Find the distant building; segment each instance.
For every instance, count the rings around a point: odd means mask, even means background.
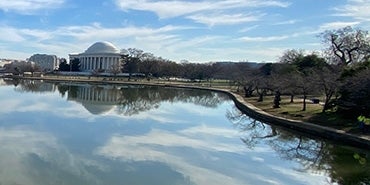
[[[56,55],[38,54],[33,54],[29,59],[29,61],[34,62],[37,66],[41,67],[41,70],[44,71],[52,71],[58,68],[59,65],[59,61]]]
[[[121,55],[121,53],[119,49],[111,43],[109,42],[96,42],[88,48],[85,52],[78,54],[70,54],[69,56],[71,61],[74,59],[78,58],[80,62],[80,70],[83,71],[93,71],[97,70],[102,71],[108,71],[113,68],[112,67],[116,66],[120,67],[120,63],[119,63]]]

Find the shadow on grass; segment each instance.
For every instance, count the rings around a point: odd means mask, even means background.
[[[324,113],[318,113],[311,116],[307,121],[313,123],[328,127],[329,127],[346,131],[347,133],[356,134],[363,134],[370,135],[370,133],[368,132],[364,132],[361,128],[360,130],[359,125],[357,121],[353,119],[346,118],[334,112],[328,112]]]

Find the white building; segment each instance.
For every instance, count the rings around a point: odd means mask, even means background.
[[[59,64],[59,61],[56,55],[38,54],[34,54],[28,59],[30,62],[34,62],[37,66],[41,67],[41,70],[44,71],[52,71],[58,68]]]
[[[90,46],[85,52],[78,54],[70,54],[69,56],[71,61],[76,58],[78,58],[80,62],[80,70],[83,71],[93,71],[97,70],[102,72],[104,71],[106,72],[110,70],[115,66],[120,68],[120,60],[121,54],[119,49],[111,43],[106,41],[104,42],[97,42]]]

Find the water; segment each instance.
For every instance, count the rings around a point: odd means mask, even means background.
[[[93,84],[45,83],[38,81],[0,81],[0,96],[0,185],[15,184],[39,185],[48,184],[74,184],[79,185],[90,184],[113,184],[208,185],[303,184],[370,184],[370,151],[346,146],[337,145],[320,139],[301,136],[279,128],[267,125],[252,119],[238,111],[231,100],[225,95],[208,91],[140,86],[116,86]]]

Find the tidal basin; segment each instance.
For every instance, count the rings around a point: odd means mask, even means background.
[[[110,85],[62,82],[55,83],[29,80],[7,81],[0,80],[0,184],[25,184],[32,185],[55,184],[74,184],[79,185],[90,184],[115,184],[208,185],[301,184],[370,184],[370,150],[345,146],[262,123],[249,117],[238,110],[231,99],[225,94],[201,90],[134,85]]]

